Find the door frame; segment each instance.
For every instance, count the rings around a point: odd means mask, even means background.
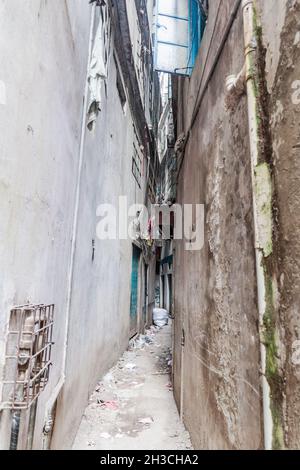
[[[140,315],[141,307],[140,309],[141,295],[141,267],[142,251],[137,244],[133,243],[132,245],[131,266],[130,296],[130,309],[129,313],[130,317],[129,336],[131,338],[138,334],[140,327]],[[133,315],[133,289],[136,289],[135,296],[135,308],[136,310],[135,315]],[[136,258],[133,256],[138,253],[137,265],[136,267],[135,263]],[[137,280],[134,279],[134,274],[136,274]],[[134,321],[131,320],[135,317]]]

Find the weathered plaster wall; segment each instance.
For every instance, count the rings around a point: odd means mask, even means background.
[[[290,448],[300,448],[300,368],[297,351],[297,345],[299,350],[300,328],[299,308],[300,304],[300,243],[299,239],[300,223],[300,191],[299,187],[300,171],[300,7],[299,0],[280,0],[276,2],[258,1],[263,37],[263,45],[266,49],[266,77],[269,96],[267,96],[272,145],[270,157],[273,176],[274,202],[274,249],[269,264],[269,273],[273,297],[273,320],[275,343],[273,358],[274,363],[271,387],[275,415],[278,419],[277,437],[283,436],[276,444]]]
[[[75,3],[82,9],[79,17],[73,10],[78,22],[70,21],[65,2],[40,0],[12,0],[0,2],[0,36],[1,66],[0,79],[6,87],[6,104],[0,104],[0,199],[1,203],[0,242],[0,306],[1,376],[4,350],[4,335],[10,307],[30,301],[34,303],[55,303],[56,308],[55,339],[56,344],[53,353],[53,367],[49,386],[41,402],[45,399],[59,379],[61,368],[71,232],[73,220],[74,198],[78,164],[83,92],[86,69],[89,27],[89,11],[84,0]],[[1,415],[0,447],[6,449],[10,435],[5,424],[5,413]],[[76,47],[73,41],[76,35]]]
[[[185,419],[197,445],[208,447],[256,447],[262,444],[261,435],[254,431],[261,428],[261,413],[258,396],[254,406],[248,394],[255,389],[259,392],[259,353],[253,248],[252,217],[246,101],[242,99],[234,114],[230,116],[224,112],[224,78],[229,74],[238,72],[243,62],[243,43],[242,18],[239,14],[205,95],[199,114],[187,146],[186,155],[179,181],[179,202],[205,202],[207,211],[206,242],[204,250],[197,256],[185,253],[181,244],[176,247],[175,276],[177,285],[175,302],[176,316],[175,327],[176,345],[180,344],[182,326],[186,331],[186,345],[183,378]],[[273,243],[265,258],[266,313],[260,335],[267,349],[267,376],[271,389],[271,406],[273,421],[273,447],[299,448],[300,384],[299,361],[299,278],[299,200],[300,80],[299,62],[300,46],[300,1],[294,0],[268,2],[257,0],[256,4],[258,27],[258,54],[260,71],[258,100],[260,104],[259,132],[261,162],[267,163],[271,171],[273,196]],[[202,89],[219,41],[214,41],[206,62],[206,55],[214,25],[213,21],[209,21],[195,70],[190,81],[179,81],[177,106],[184,109],[178,116],[178,133],[188,129],[198,88]],[[236,366],[245,373],[247,361],[251,362],[251,378],[238,406],[240,387]],[[180,397],[181,352],[178,345],[175,349],[175,394],[179,405]],[[226,2],[228,6],[222,5],[223,13],[215,28],[215,37],[220,38],[233,2]],[[191,393],[198,394],[199,412],[191,402]],[[249,320],[246,324],[239,323],[236,315],[240,311]],[[209,17],[214,18],[220,3],[213,2]],[[253,426],[238,426],[248,416]],[[210,427],[211,440],[207,441],[203,435]],[[242,357],[236,362],[240,346],[244,349]],[[187,299],[183,293],[189,289],[191,294]],[[227,377],[226,371],[230,364],[230,373]],[[191,329],[195,338],[191,340]]]
[[[96,233],[96,225],[99,220],[96,216],[98,204],[110,204],[114,206],[118,215],[119,196],[128,194],[128,204],[142,202],[142,195],[136,184],[131,172],[133,148],[133,129],[131,117],[128,108],[123,112],[116,86],[116,68],[113,58],[110,63],[107,85],[107,99],[103,91],[102,111],[99,116],[95,133],[87,133],[84,154],[85,158],[81,189],[77,245],[75,259],[67,365],[67,381],[58,405],[56,425],[52,444],[52,448],[68,448],[71,443],[82,416],[69,404],[74,402],[75,393],[77,405],[84,406],[88,396],[103,373],[114,364],[120,354],[127,347],[129,336],[130,287],[132,245],[130,241],[108,240],[98,240]],[[95,240],[95,258],[92,262],[92,240]],[[82,370],[86,378],[83,381]]]
[[[234,23],[213,76],[205,93],[200,110],[188,141],[178,183],[178,203],[205,204],[205,244],[201,252],[187,252],[182,242],[176,243],[175,266],[175,353],[174,363],[175,395],[179,406],[183,394],[184,421],[190,431],[194,445],[198,448],[213,449],[257,449],[263,447],[261,408],[259,337],[255,270],[249,141],[246,96],[242,97],[234,112],[230,114],[225,108],[225,77],[230,74],[237,74],[242,68],[244,60],[243,24],[241,10]],[[219,6],[218,2],[211,2],[210,17],[196,67],[190,80],[180,80],[178,102],[178,134],[188,130],[195,105],[198,87],[203,88],[235,1],[221,2],[216,26],[214,22]],[[184,360],[182,364],[180,343],[182,328],[185,332]],[[209,51],[210,38],[214,29],[215,38]],[[181,388],[181,373],[183,380]]]

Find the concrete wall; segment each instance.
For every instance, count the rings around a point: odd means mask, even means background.
[[[66,326],[67,293],[77,182],[84,95],[89,43],[91,7],[86,0],[24,0],[7,0],[0,3],[0,47],[2,62],[0,77],[1,90],[0,103],[0,199],[1,203],[0,222],[0,291],[0,371],[2,376],[5,333],[9,312],[13,305],[28,303],[55,303],[55,317],[53,361],[50,382],[39,400],[35,433],[34,447],[40,449],[46,405],[61,377]],[[128,344],[129,334],[130,287],[132,240],[111,241],[97,239],[96,232],[97,219],[96,211],[99,204],[113,204],[118,208],[119,195],[128,195],[128,204],[143,203],[147,173],[143,172],[141,189],[132,175],[132,161],[134,136],[133,119],[128,103],[122,108],[116,85],[116,63],[113,57],[113,37],[107,84],[103,89],[102,108],[94,132],[86,131],[83,153],[83,164],[80,182],[79,214],[72,281],[70,319],[68,334],[65,384],[58,400],[52,448],[70,448],[90,392],[103,373],[112,365]],[[0,448],[8,448],[10,433],[10,417],[8,411],[0,414]],[[93,240],[95,244],[94,260],[92,260]],[[93,36],[96,32],[97,20],[96,15]]]
[[[128,204],[143,203],[143,194],[132,175],[133,135],[133,124],[128,107],[123,111],[116,87],[116,69],[114,61],[111,56],[107,86],[107,98],[103,100],[102,108],[95,132],[86,134],[84,171],[82,176],[77,245],[75,259],[71,311],[72,313],[69,334],[67,369],[67,381],[58,406],[56,426],[52,444],[53,448],[69,447],[72,443],[72,439],[81,419],[80,413],[74,412],[74,407],[70,405],[76,396],[77,406],[83,407],[96,382],[107,369],[114,364],[120,354],[127,347],[129,336],[130,287],[132,247],[131,240],[98,240],[96,234],[96,211],[99,204],[111,204],[118,209],[119,195],[128,195]],[[92,263],[92,239],[95,239],[95,259]],[[60,436],[65,436],[63,442]],[[86,378],[82,377],[83,370]]]
[[[266,376],[270,386],[270,402],[273,448],[299,448],[300,385],[299,352],[299,253],[299,208],[300,70],[300,4],[299,0],[266,2],[255,1],[258,39],[257,62],[254,67],[257,90],[260,162],[267,164],[272,178],[273,204],[272,220],[273,234],[271,253],[264,257],[266,311],[260,329],[257,308],[249,139],[246,96],[242,97],[232,113],[226,111],[224,104],[226,94],[224,82],[227,75],[239,73],[244,61],[243,23],[241,8],[234,22],[207,89],[205,84],[222,38],[234,2],[210,2],[209,20],[194,72],[190,80],[179,80],[177,84],[178,134],[189,129],[197,96],[203,99],[186,147],[185,157],[179,177],[178,203],[203,203],[206,207],[205,244],[201,253],[192,254],[185,251],[182,243],[177,243],[175,261],[175,346],[174,368],[175,394],[178,405],[183,401],[184,418],[196,446],[207,448],[258,448],[263,445],[261,395],[259,380],[260,362],[259,345],[260,339],[265,344],[267,357]],[[180,345],[182,329],[185,330],[186,344],[182,363]],[[183,383],[180,378],[183,366]],[[210,42],[214,30],[214,41]]]
[[[275,431],[276,445],[293,449],[300,449],[300,367],[299,362],[300,316],[299,312],[300,298],[299,282],[300,278],[300,243],[299,239],[300,225],[300,109],[300,4],[299,0],[292,1],[278,0],[273,2],[259,2],[259,10],[263,45],[266,49],[266,60],[265,65],[267,94],[267,109],[271,133],[270,152],[269,156],[273,179],[274,199],[274,248],[268,264],[268,273],[273,295],[273,311],[272,322],[274,337],[275,355],[271,353],[272,343],[269,348],[270,358],[276,364],[269,371],[272,394],[272,404],[276,427]]]
[[[10,308],[15,305],[27,303],[56,303],[55,343],[51,381],[44,395],[43,401],[60,378],[65,321],[67,285],[79,151],[83,94],[86,71],[90,14],[85,1],[73,2],[27,0],[23,2],[12,0],[0,2],[0,46],[2,61],[0,78],[6,89],[6,103],[0,105],[0,155],[1,175],[0,179],[1,221],[0,263],[1,267],[0,281],[1,299],[0,307],[1,375],[3,366],[4,336]],[[4,412],[1,418],[1,448],[7,448],[10,433],[4,425]],[[67,9],[71,4],[70,17]]]
[[[184,419],[196,448],[215,449],[257,449],[263,446],[262,434],[258,316],[256,298],[256,288],[249,143],[248,132],[247,101],[244,95],[232,115],[225,108],[225,79],[227,75],[240,73],[244,62],[243,23],[240,10],[230,32],[215,70],[203,97],[202,103],[186,147],[185,156],[179,176],[177,200],[180,204],[205,204],[205,241],[203,249],[198,252],[186,252],[184,242],[177,242],[175,246],[175,325],[174,380],[175,395],[179,408],[182,399]],[[178,136],[189,129],[196,101],[198,89],[202,90],[212,67],[235,1],[221,2],[210,2],[209,19],[195,69],[190,80],[180,79],[178,85]],[[181,339],[183,329],[185,334],[184,358],[182,362]],[[210,42],[214,30],[214,41]]]

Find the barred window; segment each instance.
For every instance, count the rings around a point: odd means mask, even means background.
[[[141,187],[142,167],[142,162],[138,151],[136,147],[135,142],[133,145],[133,149],[132,168],[132,172],[139,187],[140,189]]]
[[[103,55],[104,63],[106,67],[106,76],[108,76],[108,71],[109,63],[111,48],[111,22],[108,5],[106,4],[101,7],[100,12],[102,24],[102,28],[103,48]]]
[[[142,184],[143,168],[143,156],[142,147],[136,131],[135,126],[133,126],[134,133],[133,146],[132,167],[132,172],[135,179],[140,189],[141,189]]]

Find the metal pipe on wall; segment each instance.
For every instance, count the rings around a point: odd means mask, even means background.
[[[19,410],[14,410],[12,413],[11,435],[10,440],[10,446],[9,450],[17,450],[18,446],[19,433],[20,427],[21,415],[21,411]]]
[[[30,409],[29,416],[28,432],[27,437],[27,450],[32,450],[34,438],[35,425],[37,412],[38,400],[36,400],[33,404]]]

